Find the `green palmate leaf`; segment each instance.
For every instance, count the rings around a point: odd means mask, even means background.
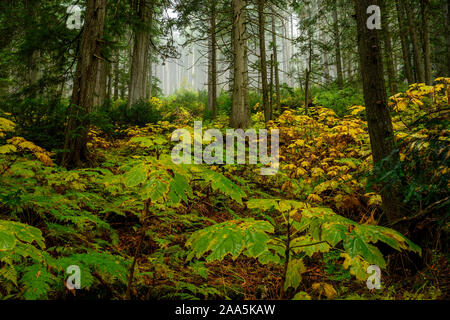
[[[164,201],[164,197],[169,191],[169,187],[171,183],[172,178],[164,172],[164,173],[159,172],[155,172],[150,175],[149,179],[143,186],[141,196],[143,200],[149,199],[153,202],[160,202]]]
[[[249,209],[258,209],[264,211],[268,211],[272,209],[272,208],[279,211],[280,210],[278,202],[279,202],[279,199],[250,199],[246,204]]]
[[[189,261],[195,257],[198,259],[209,253],[206,259],[208,262],[216,260],[222,260],[228,253],[235,259],[245,250],[247,256],[256,258],[262,255],[269,250],[267,243],[271,240],[267,233],[273,233],[274,229],[270,223],[263,221],[259,221],[252,219],[241,219],[239,220],[234,220],[211,226],[196,232],[189,238],[186,244],[191,250],[187,258]]]
[[[384,227],[379,226],[363,225],[358,225],[354,230],[355,234],[356,233],[367,242],[375,243],[379,241],[383,242],[387,244],[393,248],[399,251],[404,250],[409,250],[421,254],[421,248],[416,245],[404,236],[395,230]]]
[[[306,268],[303,263],[302,259],[292,259],[289,263],[287,269],[286,275],[286,279],[284,285],[284,289],[286,290],[291,287],[295,289],[297,289],[301,282],[303,273],[306,272]]]
[[[202,172],[202,178],[206,181],[210,182],[211,186],[214,191],[219,191],[226,195],[230,197],[238,203],[242,204],[242,198],[246,197],[246,194],[235,184],[230,180],[223,175],[214,171],[205,169]]]
[[[174,203],[179,203],[181,199],[182,200],[186,203],[188,202],[188,196],[192,198],[192,189],[186,176],[179,174],[175,173],[173,180],[171,181],[170,186],[169,199]]]
[[[297,209],[304,209],[309,207],[306,203],[292,200],[268,199],[250,199],[246,204],[249,209],[259,209],[265,211],[269,210],[274,209],[280,212],[286,212]]]
[[[371,264],[375,264],[385,269],[386,263],[380,251],[374,246],[367,243],[360,237],[355,233],[353,232],[345,239],[343,244],[346,251],[352,259],[359,255],[365,260]]]
[[[306,255],[311,257],[314,253],[319,252],[327,252],[332,248],[327,243],[316,240],[310,235],[308,234],[309,235],[304,235],[299,237],[292,240],[290,246],[294,252],[299,253],[304,252]]]
[[[139,146],[143,148],[146,148],[154,146],[155,144],[152,138],[150,137],[132,137],[134,138],[130,139],[130,142]]]
[[[134,167],[125,174],[125,183],[126,187],[130,188],[135,187],[145,182],[147,177],[147,173],[143,164],[140,164]]]
[[[352,258],[346,253],[342,253],[341,256],[345,259],[343,265],[344,269],[349,269],[350,273],[355,276],[358,280],[363,281],[367,280],[368,276],[369,276],[366,271],[370,264],[364,260],[359,256]]]
[[[345,225],[338,223],[325,223],[322,227],[322,239],[326,241],[332,246],[336,246],[336,245],[347,237],[347,228]]]
[[[7,233],[2,230],[1,225],[0,226],[0,251],[7,251],[12,250],[15,246],[17,241],[15,236],[11,233]]]

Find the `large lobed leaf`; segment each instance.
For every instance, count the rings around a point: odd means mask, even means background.
[[[193,259],[194,257],[198,259],[207,254],[206,261],[210,262],[216,260],[222,260],[226,255],[230,254],[235,259],[242,253],[250,257],[258,258],[268,251],[268,242],[271,240],[269,234],[275,232],[273,227],[269,222],[250,219],[239,219],[217,224],[195,232],[188,240],[186,244],[191,250],[187,258],[189,260]]]

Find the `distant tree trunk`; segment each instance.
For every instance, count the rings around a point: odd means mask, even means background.
[[[444,22],[444,35],[446,47],[446,64],[447,68],[446,72],[447,72],[446,76],[450,76],[450,35],[449,37],[450,31],[450,22],[449,24],[450,18],[450,1],[448,0],[446,1],[442,1],[443,6]]]
[[[274,75],[275,81],[276,103],[276,107],[279,113],[280,111],[280,104],[281,106],[280,99],[281,99],[280,86],[279,70],[278,57],[277,36],[276,31],[276,25],[275,20],[276,22],[275,11],[274,6],[272,6],[272,35],[273,57]]]
[[[411,6],[408,0],[400,0],[403,2],[405,10],[407,15],[409,28],[414,55],[414,61],[415,69],[417,76],[417,81],[422,83],[425,82],[425,74],[423,60],[422,52],[419,43],[416,26],[416,22],[414,18]]]
[[[250,122],[249,113],[250,112],[248,104],[249,99],[248,94],[248,67],[246,41],[247,36],[245,24],[246,20],[246,4],[244,0],[232,0],[233,10],[233,47],[234,51],[233,64],[234,68],[233,75],[234,79],[233,84],[232,112],[230,124],[233,128],[247,128]]]
[[[379,5],[379,0],[353,0],[357,20],[358,42],[358,46],[363,84],[369,133],[371,144],[372,154],[374,163],[377,164],[392,153],[394,149],[394,138],[392,122],[387,103],[386,91],[383,73],[383,64],[378,32],[377,30],[371,30],[367,28],[366,23],[368,16],[366,12],[367,8],[371,5]],[[391,190],[383,189],[382,193],[383,207],[384,211],[389,222],[393,222],[402,217],[403,217],[400,198],[397,190]],[[386,170],[390,169],[388,164],[385,168]]]
[[[249,65],[247,40],[248,36],[246,27],[247,15],[246,7],[244,6],[243,16],[244,24],[244,34],[243,38],[244,42],[243,54],[244,52],[243,61],[244,70],[243,74],[244,84],[243,91],[242,91],[244,95],[244,103],[246,111],[246,117],[248,125],[250,125],[251,113],[250,102],[249,87],[250,83],[249,74]],[[248,3],[244,0],[244,4],[246,5]]]
[[[108,87],[107,92],[106,99],[109,101],[111,101],[112,95],[113,77],[112,76],[112,65],[113,64],[109,63],[107,65],[107,89]]]
[[[331,79],[330,72],[328,54],[328,50],[323,50],[322,55],[323,69],[324,67],[323,72],[326,85],[327,84],[329,84]],[[322,30],[320,35],[322,39],[325,39],[326,35],[326,33]]]
[[[210,45],[209,52],[209,65],[210,69],[208,73],[208,108],[210,112],[213,119],[217,117],[217,50],[216,27],[216,9],[214,1],[211,1],[210,31],[210,37],[209,41]]]
[[[101,55],[102,41],[106,10],[106,0],[88,0],[85,16],[85,22],[82,33],[80,47],[77,60],[77,66],[74,78],[73,92],[71,102],[68,121],[65,134],[65,152],[62,159],[63,166],[70,168],[77,166],[81,166],[84,161],[88,160],[87,139],[88,141],[89,122],[87,115],[91,112],[94,105],[94,96],[96,84],[99,61],[98,57]]]
[[[308,109],[310,101],[310,78],[312,70],[312,60],[313,50],[312,45],[313,37],[313,33],[310,26],[308,33],[308,52],[309,50],[308,57],[308,68],[305,73],[306,73],[305,86],[305,114],[308,115]]]
[[[338,87],[339,89],[343,89],[344,84],[342,66],[341,50],[340,35],[339,25],[338,14],[338,1],[336,1],[333,7],[333,18],[334,22],[333,26],[334,32],[334,39],[336,60],[337,78]]]
[[[400,2],[402,0],[395,0],[397,15],[398,22],[399,26],[399,34],[401,42],[403,60],[404,64],[405,75],[409,85],[410,84],[414,83],[414,78],[411,67],[411,61],[409,49],[409,42],[407,29],[403,20],[403,12],[404,14],[403,6]]]
[[[287,16],[281,21],[282,25],[283,34],[282,41],[282,45],[283,51],[282,49],[283,59],[283,82],[284,84],[288,84],[289,79],[288,78],[289,66],[290,58],[291,58],[288,51],[289,51],[288,40],[289,35],[288,32],[288,27],[286,23]]]
[[[32,50],[30,50],[27,58],[28,76],[28,82],[29,86],[35,86],[40,79],[41,75],[39,64],[40,56],[40,51],[34,44]],[[31,1],[27,0],[25,3],[28,21],[26,21],[27,25],[26,30],[27,33],[32,33],[36,27],[38,23],[38,12],[40,5],[40,1],[35,0]],[[35,93],[36,93],[36,90],[31,90]]]
[[[119,94],[120,68],[120,54],[119,50],[117,50],[115,58],[114,67],[114,99],[116,102],[119,98]]]
[[[140,21],[140,25],[136,26],[136,29],[134,33],[134,47],[132,56],[130,78],[128,107],[131,107],[135,103],[146,98],[147,68],[151,33],[150,33],[149,29],[152,23],[153,0],[139,0],[138,2],[137,13]]]
[[[273,112],[273,95],[274,77],[274,57],[272,52],[270,62],[270,73],[269,92],[269,102],[270,108]]]
[[[433,81],[431,61],[430,36],[429,25],[429,21],[430,0],[421,0],[422,23],[423,37],[424,52],[425,72],[425,81],[427,85],[432,85]],[[447,37],[450,37],[448,34]]]
[[[351,82],[352,80],[352,57],[350,52],[348,52],[346,62],[346,75],[347,81]]]
[[[290,35],[290,39],[294,39],[294,21],[292,12],[290,12],[289,15]],[[289,55],[290,59],[295,55],[295,47],[293,44],[293,40],[287,42],[290,49],[289,51]],[[295,87],[295,79],[294,74],[294,70],[291,66],[291,72],[289,73],[290,77],[290,87]]]
[[[272,119],[272,113],[271,108],[269,102],[267,67],[266,46],[265,39],[265,15],[264,11],[265,7],[265,0],[258,0],[258,10],[259,32],[260,65],[262,86],[262,90],[263,104],[265,120],[267,122]]]
[[[149,59],[148,66],[148,70],[147,93],[147,99],[151,99],[153,95],[153,69],[152,54],[152,50],[150,49]]]
[[[106,85],[107,87],[107,64],[105,60],[98,60],[98,67],[96,83],[93,102],[93,107],[97,107],[103,105],[104,102],[106,97],[107,90]]]
[[[395,68],[393,60],[393,52],[391,42],[391,36],[389,26],[389,11],[386,7],[386,0],[380,0],[382,16],[382,33],[384,44],[384,55],[387,68],[388,78],[388,82],[390,90],[390,94],[393,95],[398,92],[398,88],[396,80],[396,75]]]

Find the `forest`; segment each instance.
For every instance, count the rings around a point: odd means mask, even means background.
[[[450,0],[0,0],[0,300],[445,300],[449,298],[450,112]]]

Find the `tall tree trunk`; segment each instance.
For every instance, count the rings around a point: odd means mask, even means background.
[[[69,117],[65,135],[65,152],[62,159],[62,163],[65,167],[70,168],[77,166],[81,166],[84,161],[88,160],[87,139],[88,141],[89,121],[87,116],[92,110],[93,106],[99,60],[101,54],[103,34],[106,10],[106,0],[88,0],[85,17],[85,23],[82,34],[80,48],[77,60],[77,66],[74,78],[73,92],[71,102]]]
[[[27,58],[28,76],[28,84],[32,87],[36,85],[40,78],[41,74],[39,65],[40,55],[40,51],[35,44],[32,44],[32,50],[30,50]],[[38,12],[40,5],[40,1],[34,0],[26,0],[25,3],[27,15],[26,16],[27,22],[26,33],[32,33],[36,27],[38,23]],[[35,94],[36,92],[35,88],[31,91]]]
[[[113,77],[112,76],[112,65],[113,64],[109,63],[107,65],[107,90],[106,99],[109,101],[111,101],[112,95]]]
[[[389,26],[389,9],[387,11],[386,0],[380,0],[382,16],[382,33],[384,44],[384,55],[387,68],[388,78],[388,82],[390,90],[390,94],[393,95],[397,93],[398,89],[396,79],[396,75],[395,68],[393,60],[393,52],[391,42],[391,36]]]
[[[270,108],[273,112],[273,95],[274,77],[274,57],[272,52],[270,60],[270,73],[269,92],[269,102]]]
[[[411,67],[411,61],[409,47],[409,42],[407,28],[404,23],[403,18],[404,9],[402,3],[401,5],[401,0],[395,0],[397,15],[398,22],[399,26],[399,34],[401,42],[403,60],[404,64],[405,75],[409,85],[414,82],[414,78]]]
[[[266,45],[265,40],[265,15],[264,11],[265,7],[265,0],[258,0],[258,11],[259,33],[259,40],[260,62],[261,78],[262,86],[262,90],[263,106],[265,119],[266,123],[272,119],[272,115],[271,108],[269,102],[268,82],[267,69]]]
[[[129,94],[128,107],[131,107],[135,103],[146,98],[147,71],[150,40],[151,35],[150,30],[152,22],[153,0],[138,0],[138,7],[136,8],[140,23],[136,28],[134,35],[134,45],[131,66],[129,90]]]
[[[408,20],[408,24],[411,38],[412,46],[413,44],[414,60],[415,69],[417,76],[417,81],[422,83],[425,82],[425,74],[423,60],[422,52],[419,43],[416,26],[416,22],[414,18],[411,6],[408,0],[400,0],[403,2],[406,12]]]
[[[93,106],[94,108],[103,105],[104,102],[106,97],[107,73],[107,64],[105,60],[101,59],[99,60],[98,61],[98,66],[96,83],[93,102]]]
[[[322,53],[323,73],[325,82],[327,85],[329,84],[331,79],[330,72],[329,61],[328,57],[328,53],[329,53],[327,49],[323,49]],[[320,36],[322,39],[326,39],[326,34],[324,30],[321,30],[321,32]]]
[[[446,59],[447,63],[446,64],[447,68],[446,72],[447,72],[446,76],[450,76],[450,35],[449,37],[450,31],[450,22],[449,24],[450,18],[450,1],[448,0],[446,1],[442,1],[443,5],[443,9],[444,23],[444,35],[446,47]]]
[[[386,91],[383,73],[383,64],[378,32],[376,29],[370,30],[366,27],[366,22],[368,18],[366,11],[370,5],[379,5],[379,0],[353,0],[357,20],[358,42],[358,46],[363,84],[369,133],[374,164],[377,164],[392,153],[394,149],[394,138],[392,122],[387,103]],[[397,190],[391,190],[383,189],[382,193],[383,207],[386,216],[390,222],[393,222],[402,217],[403,217],[400,198],[398,194]],[[389,164],[386,164],[385,170],[389,170]]]
[[[288,78],[289,66],[290,56],[288,50],[289,52],[288,39],[289,36],[288,31],[288,27],[286,23],[287,16],[286,18],[282,20],[282,28],[283,32],[282,45],[283,51],[282,49],[283,59],[283,82],[284,84],[288,84],[289,79]]]
[[[305,73],[306,73],[305,86],[305,114],[308,115],[308,108],[311,101],[310,98],[310,80],[312,69],[313,47],[312,49],[313,33],[310,26],[308,32],[308,67]]]
[[[280,92],[280,81],[279,74],[278,53],[277,40],[276,27],[276,23],[275,10],[273,5],[272,8],[272,35],[273,57],[274,75],[275,81],[276,103],[276,107],[279,113],[280,111],[280,105],[281,105],[280,101],[281,97]],[[273,78],[272,81],[273,83]]]
[[[116,102],[119,98],[119,92],[120,72],[120,54],[119,50],[117,50],[115,58],[114,67],[114,99]]]
[[[151,99],[153,95],[153,65],[151,49],[150,50],[148,66],[148,70],[147,93],[147,99]]]
[[[246,22],[246,4],[244,0],[232,0],[233,10],[233,46],[234,52],[233,65],[234,69],[233,74],[234,79],[233,86],[232,112],[230,125],[234,128],[247,128],[250,122],[248,100],[249,102],[248,91],[248,67],[246,41],[247,36],[245,24]]]
[[[425,81],[427,85],[432,85],[433,81],[431,60],[430,37],[429,25],[429,21],[430,0],[421,0],[422,23],[423,37],[424,52],[425,72]],[[450,37],[450,35],[446,36]]]
[[[214,1],[211,1],[210,31],[210,35],[209,44],[210,42],[209,55],[210,59],[209,60],[208,85],[208,108],[210,112],[213,119],[217,117],[217,50],[216,27],[216,9]]]
[[[336,57],[335,56],[336,61],[337,77],[338,88],[343,90],[344,82],[343,77],[342,62],[341,53],[340,32],[339,28],[338,9],[338,1],[336,1],[333,7],[333,18],[334,22],[333,26],[334,34],[335,53]]]

